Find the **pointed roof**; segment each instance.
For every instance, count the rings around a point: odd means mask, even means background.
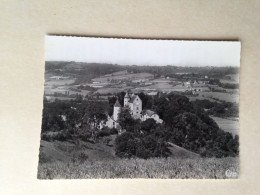
[[[153,114],[157,114],[153,111],[151,110],[143,110],[142,113],[143,114],[145,115],[146,113],[150,118]]]
[[[127,91],[124,97],[125,98],[130,98],[129,93],[128,95]]]
[[[135,95],[131,98],[130,103],[133,103],[138,96],[139,95]]]
[[[114,107],[121,107],[121,106],[118,100],[117,100],[115,104],[114,103]]]

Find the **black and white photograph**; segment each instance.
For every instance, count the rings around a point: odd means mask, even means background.
[[[45,75],[40,148],[37,179],[108,179],[123,178],[170,179],[239,179],[239,78],[241,43],[237,41],[209,41],[137,39],[80,37],[66,36],[45,36]]]

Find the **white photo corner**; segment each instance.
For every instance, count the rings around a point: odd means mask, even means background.
[[[237,41],[206,41],[158,40],[80,37],[66,36],[46,36],[45,41],[46,47],[44,92],[43,103],[41,138],[38,168],[38,179],[63,179],[122,178],[203,179],[234,179],[239,178],[239,79],[241,43]]]

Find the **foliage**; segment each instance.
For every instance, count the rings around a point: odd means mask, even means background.
[[[52,141],[56,140],[60,141],[64,141],[71,138],[71,132],[70,132],[67,130],[61,130],[63,131],[53,132],[46,132],[41,134],[41,139],[47,141]]]
[[[193,102],[194,107],[197,109],[206,109],[207,111],[205,112],[206,114],[215,116],[220,117],[238,117],[239,110],[238,109],[238,104],[236,103],[227,102],[223,101],[215,102],[217,101],[201,100],[197,100]]]
[[[85,113],[84,117],[87,121],[87,123],[92,125],[96,131],[100,122],[108,120],[107,119],[107,114],[106,116],[107,109],[107,105],[104,103],[94,101],[90,101],[83,104],[84,110],[83,112]]]
[[[161,119],[164,121],[167,126],[172,126],[172,123],[174,119],[176,116],[185,112],[194,112],[194,109],[192,104],[187,97],[180,95],[172,93],[171,93],[166,96],[161,97],[156,99],[155,102],[154,106]]]
[[[169,141],[193,152],[195,152],[203,156],[214,156],[218,157],[229,156],[234,156],[238,155],[238,138],[234,139],[231,134],[220,129],[214,120],[210,118],[201,105],[205,103],[205,107],[210,108],[214,107],[215,111],[219,113],[214,102],[213,104],[207,101],[191,103],[187,97],[172,93],[171,94],[158,96],[154,97],[151,102],[154,102],[153,106],[164,122],[164,124],[157,124],[153,119],[149,119],[143,122],[134,122],[128,110],[122,111],[119,117],[121,126],[132,134],[122,135],[122,140],[120,139],[116,142],[117,148],[116,147],[117,154],[121,157],[128,157],[135,156],[143,158],[148,158],[158,156],[155,151],[159,148],[155,145],[160,144],[164,147],[165,142]],[[167,156],[167,152],[165,148],[161,149],[163,156]],[[227,102],[224,106],[231,106]],[[221,103],[216,105],[223,106]],[[150,96],[146,98],[149,100]]]
[[[238,89],[239,88],[239,84],[225,83],[220,82],[220,80],[218,79],[211,79],[209,82],[209,84],[218,85],[220,87],[227,89]]]
[[[131,115],[129,109],[125,108],[122,108],[119,114],[118,119],[119,125],[120,125],[122,129],[126,129],[130,127],[128,126],[133,126],[135,122],[135,121]]]
[[[134,156],[142,158],[148,158],[160,156],[167,156],[167,142],[169,141],[191,151],[198,153],[202,156],[214,156],[218,157],[238,155],[238,138],[233,138],[231,134],[225,132],[219,129],[218,125],[208,116],[211,114],[218,116],[235,116],[237,105],[225,102],[211,102],[207,100],[198,100],[191,103],[188,98],[179,94],[172,93],[168,94],[159,94],[153,97],[144,94],[140,94],[141,98],[146,101],[146,106],[156,111],[164,122],[163,124],[157,124],[152,118],[143,122],[133,119],[128,109],[122,109],[119,115],[119,124],[123,130],[130,134],[123,134],[118,137],[116,144],[116,152],[119,157],[130,157]],[[113,102],[117,99],[123,102],[124,93],[119,93],[116,97],[112,97],[109,103],[94,101],[79,100],[71,101],[56,101],[52,103],[44,101],[43,119],[42,126],[42,139],[50,141],[57,140],[67,140],[73,137],[77,137],[87,141],[94,136],[94,138],[102,137],[118,133],[115,129],[110,130],[106,128],[100,131],[96,128],[100,122],[106,120],[106,114]]]
[[[189,150],[200,154],[205,157],[211,157],[213,156],[218,157],[233,156],[237,156],[239,151],[238,150],[239,145],[238,141],[238,137],[234,139],[231,134],[220,129],[216,126],[207,124],[196,115],[191,113],[184,113],[179,115],[174,119],[173,124],[174,128],[170,130],[172,131],[168,136],[170,141]]]
[[[106,136],[118,134],[118,130],[116,128],[112,128],[104,127],[104,128],[99,131],[98,130],[97,137],[105,137]]]
[[[124,133],[120,135],[116,138],[115,145],[116,155],[120,157],[125,157],[129,158],[134,156],[137,157],[147,159],[147,158],[156,157],[166,157],[170,154],[169,153],[165,139],[163,139],[163,134],[165,133],[162,128],[162,126],[156,124],[156,122],[152,119],[151,119],[141,123],[140,124],[137,129],[133,128],[135,130],[129,131],[129,130]]]
[[[88,155],[87,155],[83,152],[78,153],[80,154],[74,154],[72,158],[72,162],[74,163],[78,162],[79,163],[83,163],[89,158]]]
[[[58,101],[52,102],[44,101],[44,105],[42,121],[42,139],[49,141],[58,140],[66,140],[70,139],[75,136],[80,138],[84,140],[87,140],[94,135],[94,133],[97,129],[98,124],[102,121],[104,121],[108,118],[106,114],[108,106],[105,102],[101,102],[81,100],[80,101],[76,99],[77,100],[71,101]]]

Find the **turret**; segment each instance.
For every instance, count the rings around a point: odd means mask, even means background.
[[[115,121],[117,121],[118,120],[118,116],[120,112],[121,106],[118,100],[117,100],[115,104],[114,105],[114,109],[113,116]]]
[[[130,102],[130,97],[128,93],[126,92],[125,96],[124,97],[124,107],[128,106],[129,100]]]

